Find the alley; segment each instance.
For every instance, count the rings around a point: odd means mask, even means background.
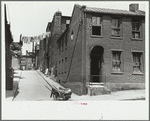
[[[15,95],[14,101],[41,101],[45,100],[50,101],[55,101],[51,98],[50,97],[50,91],[46,88],[47,84],[43,78],[39,75],[37,71],[32,71],[32,70],[30,71],[22,71],[20,78],[19,84],[18,87],[19,88],[16,92],[16,97]]]

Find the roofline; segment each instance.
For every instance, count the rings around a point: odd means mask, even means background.
[[[136,15],[132,14],[128,14],[118,13],[109,13],[105,12],[93,11],[88,10],[84,9],[84,12],[87,13],[99,13],[103,14],[116,15],[129,16],[138,16],[145,17],[145,15],[141,15],[135,14]]]

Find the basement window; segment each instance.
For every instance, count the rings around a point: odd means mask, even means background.
[[[92,35],[102,36],[101,35],[101,21],[100,17],[92,17]]]

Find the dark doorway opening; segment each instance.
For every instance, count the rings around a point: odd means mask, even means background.
[[[90,55],[91,61],[91,68],[90,81],[93,82],[102,82],[101,77],[102,79],[102,72],[101,65],[103,61],[103,54],[104,50],[103,47],[99,46],[95,46],[92,50]]]

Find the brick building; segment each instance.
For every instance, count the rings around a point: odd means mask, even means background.
[[[44,50],[43,54],[45,58],[45,60],[44,63],[45,61],[44,67],[47,68],[51,69],[52,67],[56,67],[57,69],[57,63],[56,59],[57,61],[58,50],[57,41],[58,39],[61,35],[66,29],[67,28],[69,27],[71,17],[67,16],[63,16],[61,12],[59,11],[54,14],[52,22],[49,22],[46,29],[46,32],[51,32],[51,36],[50,37],[46,37],[44,41],[39,44],[41,44],[40,46],[44,47],[45,51]]]
[[[104,9],[87,7],[85,6],[75,5],[72,13],[72,17],[67,17],[63,21],[63,17],[60,12],[56,12],[54,16],[53,20],[49,26],[49,31],[51,31],[52,35],[48,40],[49,44],[47,45],[49,48],[48,55],[49,67],[56,66],[56,71],[57,81],[61,83],[63,86],[71,88],[73,92],[80,95],[89,93],[87,91],[88,86],[91,84],[99,85],[99,83],[105,83],[105,85],[108,89],[113,90],[113,88],[124,88],[119,85],[126,83],[128,83],[134,87],[132,88],[145,88],[137,84],[141,83],[145,83],[145,69],[144,71],[145,62],[145,12],[138,10],[138,4],[131,4],[129,7],[129,11],[125,10]],[[68,18],[69,18],[70,22],[68,26],[66,23]]]
[[[6,76],[6,90],[12,90],[13,88],[13,75],[12,71],[13,73],[11,66],[12,66],[11,61],[12,63],[12,58],[10,50],[10,45],[13,41],[12,34],[10,28],[10,24],[8,24],[6,10],[6,5],[4,6],[5,8],[5,60],[6,64],[5,68]]]

